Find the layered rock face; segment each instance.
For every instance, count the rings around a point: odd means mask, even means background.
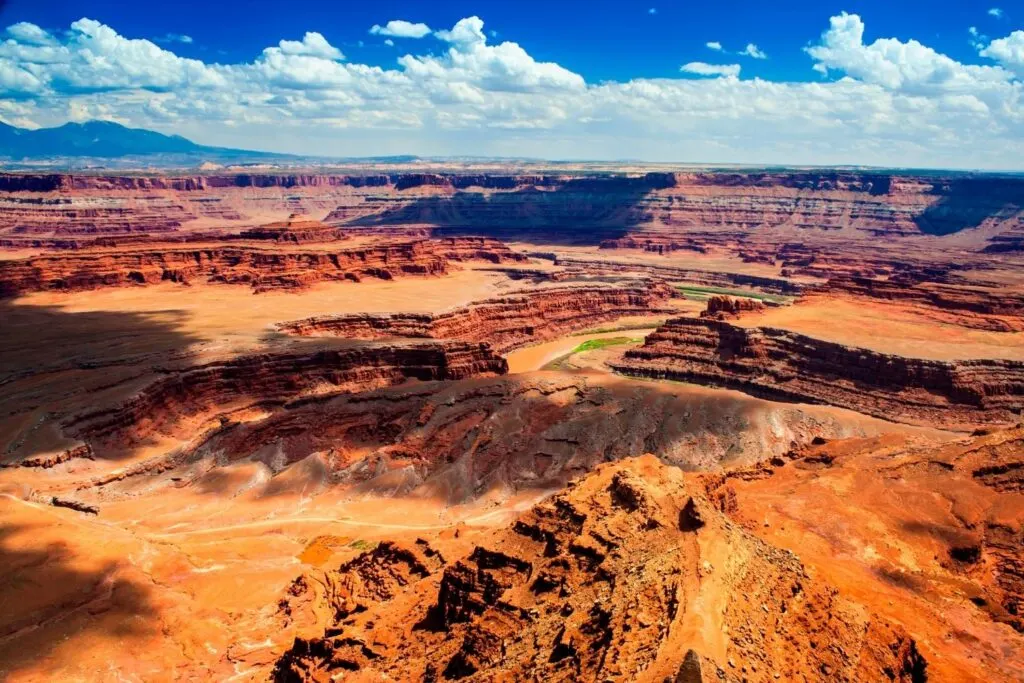
[[[773,294],[788,295],[798,295],[804,291],[804,285],[784,278],[768,277],[738,273],[713,271],[652,263],[631,262],[627,263],[578,257],[552,256],[554,263],[564,268],[567,276],[576,276],[640,275],[672,281],[684,282],[700,286],[750,288]]]
[[[369,678],[400,680],[515,680],[534,677],[556,681],[761,681],[829,678],[829,680],[925,682],[927,665],[905,630],[854,607],[831,586],[810,577],[795,555],[766,545],[731,522],[695,481],[647,456],[602,467],[531,510],[460,559],[449,561],[425,542],[411,547],[384,544],[333,571],[299,578],[281,604],[285,621],[300,620],[310,613],[331,615],[320,636],[300,637],[278,662],[274,678],[279,681],[325,680],[329,672],[344,669]]]
[[[708,301],[705,311],[701,312],[701,317],[722,320],[739,317],[742,313],[763,311],[765,307],[764,303],[755,299],[747,299],[724,296],[712,296]]]
[[[247,247],[216,246],[204,248],[157,247],[42,256],[20,259],[0,260],[0,297],[9,297],[35,291],[73,291],[109,287],[154,284],[167,281],[179,283],[203,282],[250,285],[256,289],[295,288],[326,280],[359,281],[364,278],[390,279],[403,276],[441,275],[448,271],[450,261],[483,258],[492,262],[514,262],[521,259],[506,247],[492,241],[470,238],[434,241],[426,240],[333,250],[276,250]]]
[[[299,214],[294,214],[285,221],[272,223],[241,231],[238,235],[239,239],[248,240],[271,241],[275,242],[296,244],[330,242],[348,239],[349,235],[345,230],[325,225],[320,222]]]
[[[274,455],[274,471],[312,456],[321,460],[332,485],[355,492],[421,496],[454,504],[470,502],[488,491],[553,488],[605,461],[625,458],[649,448],[668,463],[689,469],[717,470],[729,463],[749,464],[770,456],[782,456],[793,446],[817,439],[875,434],[879,424],[845,420],[826,409],[778,405],[742,396],[694,391],[679,394],[653,383],[633,383],[609,376],[546,374],[537,377],[518,375],[445,384],[417,384],[355,394],[302,396],[275,406],[263,401],[264,415],[243,420],[232,415],[242,403],[222,394],[210,408],[224,416],[215,431],[201,437],[181,456],[212,467]],[[100,450],[153,431],[146,412],[121,410],[122,420],[95,421],[86,437]],[[138,472],[166,469],[178,455],[149,464]]]
[[[922,283],[900,279],[884,280],[866,277],[832,278],[827,284],[812,291],[827,294],[834,293],[904,303],[947,314],[950,319],[962,326],[993,331],[1024,331],[1024,295],[1018,292],[939,284],[930,282]]]
[[[11,242],[30,243],[32,239],[47,236],[63,239],[97,236],[140,234],[167,234],[179,230],[183,223],[198,217],[196,213],[168,197],[133,197],[116,201],[105,197],[42,197],[17,195],[13,196],[0,196],[0,230]]]
[[[920,642],[928,642],[929,680],[1016,680],[1024,654],[1019,645],[1024,625],[1024,431],[1020,426],[926,448],[879,438],[829,442],[824,440],[758,468],[726,473],[716,491],[736,509],[732,516],[769,542],[794,550],[809,564],[822,567],[832,576],[840,577],[861,603],[878,606],[909,628]],[[988,633],[1008,648],[983,646],[979,640],[951,641],[944,638],[953,624],[986,640]]]
[[[647,337],[644,346],[627,351],[621,361],[614,364],[615,370],[633,376],[663,378],[738,389],[759,396],[780,400],[831,404],[886,419],[951,428],[965,428],[975,424],[1013,424],[1024,407],[1024,363],[1006,360],[981,360],[950,362],[906,358],[828,342],[778,329],[766,328],[745,328],[711,319],[675,318]]]
[[[365,314],[319,317],[278,324],[281,331],[304,336],[333,336],[360,339],[375,339],[399,337],[423,337],[487,343],[500,354],[526,344],[545,340],[627,316],[670,312],[663,305],[673,294],[672,288],[662,282],[642,282],[631,286],[602,286],[594,285],[537,289],[512,293],[439,314],[401,314],[379,315]]]
[[[10,193],[91,194],[144,193],[189,195],[183,209],[196,215],[238,212],[236,206],[258,207],[270,204],[309,211],[320,204],[304,196],[316,192],[335,201],[328,221],[370,226],[433,225],[443,230],[561,242],[566,241],[664,251],[702,247],[702,239],[691,239],[693,233],[742,236],[759,231],[786,233],[833,234],[866,239],[881,236],[945,235],[976,227],[1011,233],[1019,230],[1024,200],[1024,181],[1014,177],[920,176],[871,173],[811,172],[745,173],[711,172],[579,177],[567,175],[448,174],[328,175],[319,174],[166,176],[0,175],[0,191]],[[277,197],[243,197],[242,192],[273,192]],[[209,196],[210,203],[197,202],[194,196]],[[285,191],[299,193],[294,197],[281,196]],[[226,206],[220,200],[233,197]]]
[[[483,345],[458,342],[444,342],[400,346],[380,345],[302,353],[262,354],[194,367],[174,373],[149,385],[123,404],[78,416],[66,422],[65,431],[82,438],[99,441],[108,438],[137,441],[157,432],[173,432],[184,420],[202,418],[252,406],[273,406],[308,395],[362,391],[401,383],[411,379],[424,381],[458,379],[507,373],[507,363]]]

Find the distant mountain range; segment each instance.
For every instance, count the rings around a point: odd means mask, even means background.
[[[0,157],[15,160],[76,157],[103,158],[117,158],[152,155],[179,155],[195,157],[208,157],[214,160],[227,158],[234,159],[275,158],[280,159],[297,158],[289,155],[199,145],[179,135],[167,135],[144,129],[129,128],[113,122],[103,121],[91,121],[84,123],[68,123],[58,127],[32,130],[15,127],[0,122]]]

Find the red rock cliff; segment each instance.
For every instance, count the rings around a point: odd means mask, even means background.
[[[881,418],[941,427],[966,429],[975,424],[1014,424],[1024,406],[1024,362],[1004,360],[981,360],[950,362],[906,358],[832,343],[778,329],[766,328],[744,328],[713,319],[675,318],[647,337],[644,346],[627,351],[621,361],[612,365],[617,371],[634,376],[664,378],[736,389],[770,399],[835,405]]]
[[[587,328],[625,316],[651,314],[669,311],[661,305],[674,294],[672,288],[660,281],[629,286],[600,286],[594,285],[538,289],[512,293],[439,314],[398,314],[382,315],[362,314],[318,317],[282,323],[278,327],[284,332],[306,336],[334,336],[361,339],[379,339],[393,337],[424,337],[489,343],[499,354],[526,344],[553,338],[574,330]]]
[[[149,285],[167,281],[182,283],[205,282],[250,285],[257,289],[302,287],[324,279],[358,281],[366,277],[386,279],[403,276],[446,274],[451,260],[485,259],[492,262],[513,262],[522,259],[503,245],[489,240],[462,238],[452,240],[423,240],[330,250],[288,250],[224,246],[204,248],[156,247],[122,250],[80,252],[0,261],[0,297],[10,297],[33,291],[73,291],[115,286]]]

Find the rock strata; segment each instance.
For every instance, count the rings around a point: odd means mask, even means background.
[[[306,336],[333,336],[360,339],[376,339],[400,337],[423,337],[488,343],[497,352],[504,353],[519,346],[552,338],[627,316],[670,312],[663,304],[673,295],[673,289],[661,282],[641,282],[636,284],[619,286],[585,285],[525,290],[478,302],[440,314],[398,314],[380,315],[364,314],[318,317],[278,324],[278,329],[291,334]]]
[[[744,328],[722,321],[700,318],[674,318],[647,337],[643,346],[626,352],[621,360],[612,364],[617,371],[633,376],[662,378],[737,389],[758,396],[779,400],[836,405],[885,419],[950,428],[967,429],[976,424],[1014,424],[1024,406],[1024,362],[1005,360],[974,360],[950,362],[907,358],[846,346],[774,328]]]
[[[647,456],[602,467],[531,510],[460,558],[448,563],[429,547],[380,546],[333,571],[300,579],[281,603],[286,622],[311,612],[327,616],[320,636],[300,637],[276,664],[276,681],[324,681],[331,671],[346,670],[370,679],[413,680],[479,680],[626,681],[701,680],[702,671],[716,674],[713,680],[760,681],[814,679],[924,683],[928,666],[911,637],[900,627],[856,608],[828,583],[810,577],[796,555],[765,544],[734,524],[681,472]],[[685,524],[686,510],[699,511],[701,525]]]
[[[249,356],[190,368],[174,373],[149,385],[124,403],[77,416],[67,424],[66,430],[94,440],[117,435],[137,441],[156,432],[173,430],[182,420],[201,418],[249,406],[267,406],[313,394],[352,392],[399,384],[408,380],[448,380],[507,373],[507,363],[484,345],[459,342],[442,342],[408,345],[377,345],[304,353],[278,353]]]
[[[252,247],[216,246],[204,248],[160,247],[39,256],[22,259],[0,260],[0,297],[11,297],[34,291],[75,291],[109,287],[148,285],[166,282],[186,284],[200,282],[249,285],[257,290],[304,287],[319,281],[332,280],[359,281],[365,278],[392,279],[396,277],[441,275],[447,272],[451,261],[482,259],[496,263],[520,261],[506,246],[491,241],[470,239],[423,240],[330,250],[266,249]]]

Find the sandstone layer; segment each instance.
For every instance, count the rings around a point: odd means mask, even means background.
[[[219,245],[202,248],[173,247],[101,251],[0,260],[0,297],[10,297],[34,291],[75,291],[118,286],[146,285],[169,281],[177,283],[204,282],[251,285],[256,290],[276,288],[300,288],[323,280],[345,280],[357,282],[364,278],[391,279],[395,277],[437,275],[447,272],[450,262],[477,259],[499,263],[521,260],[503,245],[489,240],[468,238],[443,240],[424,240],[402,243],[388,243],[343,249],[280,250]]]
[[[181,421],[217,415],[226,416],[235,410],[257,407],[265,408],[309,395],[364,391],[413,379],[424,381],[458,379],[480,375],[505,374],[508,364],[484,345],[451,341],[405,345],[378,345],[316,351],[311,353],[281,353],[247,356],[173,372],[146,387],[122,404],[76,416],[66,423],[67,433],[93,440],[115,437],[121,440],[138,441],[158,432],[180,430]]]
[[[513,525],[484,541],[465,557],[448,559],[425,541],[409,547],[385,543],[332,571],[298,579],[280,605],[283,619],[320,622],[320,634],[299,638],[278,663],[274,677],[280,681],[329,680],[335,670],[357,672],[368,679],[421,680],[466,680],[663,681],[821,679],[848,681],[926,681],[927,664],[904,629],[857,608],[827,583],[812,579],[794,554],[768,546],[730,521],[697,484],[649,456],[602,467],[520,517]]]
[[[758,312],[765,309],[764,303],[755,299],[746,299],[723,296],[714,296],[709,299],[705,310],[701,312],[701,317],[722,320],[738,317],[746,312]]]
[[[970,227],[1013,233],[1019,229],[1024,196],[1024,182],[1012,176],[916,176],[911,174],[795,171],[734,173],[730,172],[660,173],[598,177],[546,174],[485,174],[431,173],[346,175],[298,174],[164,176],[0,175],[0,191],[31,199],[41,193],[58,197],[132,195],[140,202],[126,206],[130,216],[156,215],[142,208],[154,200],[183,195],[181,202],[171,201],[182,217],[242,215],[236,207],[253,206],[254,193],[263,193],[258,203],[309,211],[320,203],[307,195],[315,193],[336,199],[328,221],[373,225],[422,224],[444,229],[552,241],[570,241],[663,251],[702,246],[688,236],[693,232],[742,234],[764,230],[796,234],[839,234],[853,238],[899,238],[923,234],[944,236]],[[11,217],[28,215],[12,205]],[[141,221],[133,220],[121,229],[135,229]],[[78,212],[77,198],[64,209]],[[210,202],[196,202],[192,196],[210,196]],[[106,230],[101,213],[95,229]],[[107,205],[116,212],[120,207],[116,201]]]
[[[1015,424],[1024,405],[1024,362],[1004,360],[983,360],[948,362],[906,358],[828,342],[773,328],[742,328],[727,322],[702,318],[674,318],[648,337],[642,347],[625,352],[622,361],[613,365],[617,371],[634,376],[660,378],[738,389],[755,395],[778,400],[832,404],[887,419],[961,429],[980,424]]]
[[[831,279],[817,291],[829,294],[841,293],[846,296],[862,297],[911,305],[926,311],[931,311],[933,317],[962,326],[993,331],[1024,331],[1024,293],[1019,292],[942,284],[930,282],[921,283],[901,278],[887,279],[857,277]]]
[[[1019,677],[1024,655],[1020,645],[1024,624],[1024,429],[1016,428],[991,432],[936,447],[911,445],[890,437],[836,441],[822,440],[756,469],[739,469],[717,478],[711,487],[734,507],[733,518],[769,542],[793,550],[855,600],[908,627],[929,664],[929,681],[1013,680]]]
[[[663,282],[640,282],[632,285],[617,286],[585,285],[519,291],[439,314],[410,314],[329,316],[280,323],[277,328],[284,332],[304,336],[333,336],[357,339],[378,339],[400,337],[451,339],[489,344],[496,352],[503,353],[526,344],[545,340],[628,316],[672,312],[663,305],[675,292]]]
[[[315,463],[318,484],[354,495],[404,496],[456,505],[528,491],[550,491],[603,462],[625,458],[648,448],[666,462],[683,468],[714,471],[783,454],[814,439],[865,436],[901,429],[886,423],[825,408],[785,406],[730,393],[693,388],[685,391],[593,374],[540,373],[487,379],[479,377],[455,382],[425,382],[350,393],[351,385],[331,385],[318,391],[287,389],[290,399],[274,401],[259,394],[223,394],[198,414],[185,415],[176,404],[161,423],[135,411],[137,401],[69,425],[68,430],[87,442],[98,456],[117,460],[162,433],[191,437],[184,446],[143,461],[115,477],[93,479],[76,494],[95,504],[138,493],[137,477],[153,492],[186,485],[199,486],[219,469],[256,461],[266,466],[270,474],[287,473],[297,463]],[[474,371],[485,376],[490,370],[474,366]]]

